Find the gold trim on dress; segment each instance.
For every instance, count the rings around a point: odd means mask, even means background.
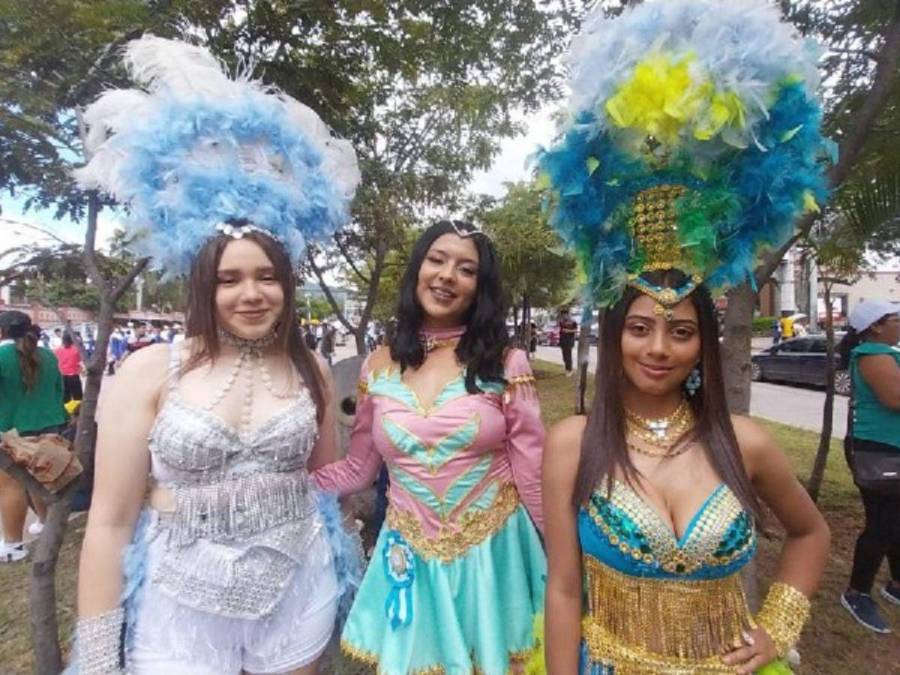
[[[720,662],[723,651],[742,645],[742,632],[755,627],[738,573],[719,579],[701,580],[681,580],[630,576],[617,571],[588,556],[583,556],[589,610],[582,622],[582,634],[592,662],[613,666],[616,675],[656,675],[668,673],[732,673],[733,669]]]
[[[361,649],[352,644],[347,639],[342,639],[340,644],[342,652],[351,659],[374,670],[377,675],[390,675],[385,671],[381,669],[378,655]],[[521,672],[522,664],[529,659],[536,646],[509,653],[509,660],[510,666],[506,675],[513,675]],[[424,668],[407,671],[409,675],[447,675],[445,668],[439,664]],[[477,666],[472,669],[472,675],[482,675],[482,671]]]
[[[533,374],[526,374],[507,378],[503,396],[503,402],[508,405],[518,394],[527,399],[536,399],[537,395],[536,380]]]
[[[444,523],[435,535],[426,535],[417,517],[412,513],[396,509],[393,505],[388,508],[387,523],[388,527],[398,530],[409,543],[418,555],[425,559],[437,559],[442,562],[447,563],[462,555],[472,547],[480,543],[500,530],[520,504],[517,490],[513,484],[509,483],[500,489],[492,505],[483,511],[479,509],[466,512],[454,523]]]

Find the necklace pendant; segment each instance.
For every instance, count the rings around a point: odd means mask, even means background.
[[[649,429],[653,434],[657,440],[662,441],[666,439],[669,424],[667,420],[649,420],[647,425]]]

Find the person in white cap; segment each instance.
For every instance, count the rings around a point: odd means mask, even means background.
[[[876,474],[885,474],[892,463],[900,464],[900,317],[900,305],[887,301],[874,300],[860,303],[851,312],[849,318],[851,329],[839,348],[842,357],[849,365],[852,382],[852,417],[845,442],[848,456],[865,510],[865,524],[856,544],[852,570],[848,588],[841,597],[841,603],[860,624],[877,633],[890,633],[890,628],[871,596],[871,591],[883,559],[888,558],[892,581],[880,588],[880,595],[890,603],[900,606],[900,478],[881,480],[879,485],[872,484],[861,469],[870,465],[877,469]]]

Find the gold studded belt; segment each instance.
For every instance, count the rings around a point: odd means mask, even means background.
[[[712,580],[678,580],[630,576],[604,565],[591,556],[585,555],[583,559],[587,583],[588,611],[582,622],[582,632],[589,656],[593,662],[614,667],[616,675],[672,675],[688,673],[707,674],[734,673],[720,661],[722,651],[741,645],[741,633],[755,625],[749,612],[739,574]]]

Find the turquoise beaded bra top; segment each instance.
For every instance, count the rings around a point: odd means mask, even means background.
[[[645,577],[695,579],[721,578],[733,574],[752,558],[756,547],[756,538],[753,520],[727,485],[721,483],[701,505],[681,537],[677,537],[670,527],[649,504],[624,482],[614,479],[610,495],[604,487],[595,491],[586,505],[579,510],[578,521],[579,536],[583,553],[624,574]]]

